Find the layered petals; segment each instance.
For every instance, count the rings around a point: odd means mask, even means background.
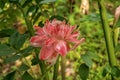
[[[47,47],[45,46],[41,48],[40,55],[39,56],[41,60],[46,60],[52,57],[52,56],[54,52],[54,50],[52,46],[51,47]]]
[[[41,60],[45,60],[46,62],[50,64],[54,64],[56,62],[58,55],[65,56],[67,55],[65,54],[69,53],[67,52],[74,49],[79,45],[86,39],[82,38],[80,40],[78,39],[79,35],[79,31],[74,30],[76,29],[76,26],[71,26],[64,21],[59,21],[56,19],[52,20],[54,21],[49,21],[48,19],[42,28],[38,26],[34,26],[34,28],[36,32],[35,31],[36,35],[32,37],[31,36],[30,42],[32,46],[38,47],[42,47],[40,51],[40,58]]]
[[[61,40],[60,42],[59,40],[55,47],[55,49],[61,56],[65,56],[67,53],[67,49],[66,42]]]

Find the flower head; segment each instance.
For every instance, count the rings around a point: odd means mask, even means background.
[[[77,39],[79,35],[79,33],[80,32],[76,31],[75,32],[76,26],[70,26],[70,25],[65,23],[65,21],[59,21],[55,19],[53,21],[49,21],[47,20],[43,28],[42,28],[38,26],[34,26],[34,28],[36,31],[36,35],[32,37],[31,36],[30,42],[32,46],[38,47],[42,47],[40,51],[40,56],[39,56],[41,60],[46,60],[48,63],[53,64],[56,62],[58,55],[64,56],[66,55],[68,51],[75,49],[80,43],[84,41],[84,38],[82,38],[79,40]],[[70,46],[71,42],[73,46],[72,47]]]

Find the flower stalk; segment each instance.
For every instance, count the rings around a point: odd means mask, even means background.
[[[54,71],[53,76],[53,80],[57,80],[58,73],[59,65],[59,56],[58,58],[55,65],[54,66]]]
[[[27,16],[22,8],[19,4],[15,5],[19,8],[22,13],[26,24],[28,29],[29,35],[32,36],[34,35],[34,31],[32,23],[28,18],[28,16]],[[39,53],[37,49],[35,49],[36,57],[37,61],[38,59],[39,64],[42,74],[43,75],[47,74],[46,75],[44,78],[44,80],[49,80],[48,74],[45,73],[46,69],[45,63],[43,61],[39,60],[37,52],[38,53]]]
[[[61,72],[62,80],[65,80],[65,75],[66,63],[66,59],[64,55],[62,58],[61,56]]]
[[[114,48],[114,44],[113,41],[112,36],[108,22],[106,10],[104,4],[104,0],[98,0],[98,4],[101,18],[102,26],[105,38],[106,45],[108,57],[110,66],[112,67],[117,65],[116,60]],[[116,80],[112,77],[111,75],[112,80]]]
[[[106,10],[104,4],[104,0],[98,0],[98,4],[101,18],[102,26],[104,33],[106,45],[108,56],[109,62],[111,66],[115,66],[116,64],[116,60],[114,48],[112,37],[111,33],[110,35],[111,32],[109,28],[109,24],[108,23]]]

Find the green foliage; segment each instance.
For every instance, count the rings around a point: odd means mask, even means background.
[[[73,25],[76,25],[78,30],[80,30],[80,38],[84,36],[86,40],[77,48],[75,52],[71,51],[69,55],[66,56],[67,65],[66,70],[66,74],[69,75],[65,78],[68,80],[80,80],[80,78],[83,80],[95,80],[110,79],[111,75],[117,79],[119,80],[120,76],[119,64],[118,65],[118,66],[111,67],[108,65],[108,59],[106,54],[104,38],[103,31],[100,22],[101,22],[97,3],[98,0],[89,0],[90,2],[90,6],[89,14],[85,15],[80,12],[82,10],[80,9],[81,1],[79,0],[0,0],[0,74],[0,80],[1,80],[4,75],[6,75],[3,80],[15,80],[19,79],[24,80],[35,80],[33,76],[37,76],[37,80],[41,80],[45,78],[47,80],[49,80],[44,77],[48,77],[47,74],[48,73],[51,80],[54,74],[52,74],[54,70],[53,71],[53,66],[49,66],[38,58],[39,56],[40,48],[36,53],[36,49],[34,47],[30,46],[29,40],[31,36],[31,29],[34,33],[34,31],[32,27],[35,25],[39,25],[37,26],[43,27],[46,20],[52,20],[55,18],[62,21],[64,20],[69,23]],[[108,21],[113,22],[113,17],[114,9],[120,4],[119,0],[103,0],[108,4],[105,4],[106,8],[108,11],[107,15]],[[120,44],[118,44],[115,48],[116,55],[120,56]],[[21,34],[18,32],[20,27],[23,27],[23,25],[26,29],[25,33]],[[9,69],[8,72],[3,73],[2,70],[4,71],[4,66],[8,65],[9,63],[10,67],[6,69]],[[38,69],[34,71],[30,71],[32,67],[30,66],[39,66],[41,70]],[[23,63],[16,69],[16,60],[21,60],[19,61]],[[119,28],[120,24],[120,20],[117,20],[119,21],[115,24],[116,28]],[[58,80],[61,80],[61,78],[58,74]],[[76,73],[78,70],[79,67],[79,74]],[[119,59],[116,61],[119,63]],[[112,27],[111,29],[111,34],[112,32]],[[119,43],[119,39],[120,35],[118,38]],[[25,64],[29,63],[29,65]],[[25,61],[23,60],[26,59]]]
[[[89,73],[89,67],[85,64],[84,63],[80,65],[79,70],[79,74],[82,80],[87,80]]]
[[[15,52],[15,50],[9,46],[5,44],[0,44],[0,56],[3,56],[10,55]]]
[[[16,71],[14,71],[9,73],[4,77],[4,79],[2,80],[14,80],[14,78]]]
[[[22,75],[22,80],[34,80],[32,76],[26,71],[27,72],[23,72],[25,73]]]
[[[9,41],[10,45],[16,49],[18,50],[22,47],[28,36],[26,35],[28,34],[20,34],[17,32],[15,32],[10,36]]]
[[[9,37],[11,34],[12,36],[12,33],[16,32],[12,29],[4,29],[0,31],[0,38]]]
[[[113,66],[111,72],[111,74],[114,75],[112,76],[117,78],[120,77],[120,70],[117,66]]]
[[[27,71],[29,69],[29,65],[28,67],[27,65],[23,63],[19,68],[20,71]]]
[[[4,63],[9,63],[14,62],[22,57],[18,54],[15,55],[13,55],[9,57],[4,60]]]
[[[90,68],[92,67],[93,61],[92,62],[93,59],[97,61],[99,61],[100,57],[96,54],[88,51],[89,52],[84,53],[86,54],[81,55],[81,57],[85,64]]]

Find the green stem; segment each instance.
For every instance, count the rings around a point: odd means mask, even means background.
[[[106,44],[108,56],[109,62],[111,66],[115,66],[116,64],[116,59],[115,55],[113,42],[112,37],[113,36],[109,33],[111,33],[110,28],[108,22],[106,10],[104,4],[104,0],[98,0],[98,4],[101,18],[102,25],[104,33]]]
[[[65,57],[61,57],[61,70],[62,80],[65,80],[65,73],[66,65],[66,61]]]
[[[53,80],[57,80],[58,73],[59,65],[59,56],[58,58],[55,65],[54,64],[54,69]]]
[[[34,33],[33,26],[31,21],[29,20],[27,15],[25,13],[21,6],[18,4],[17,5],[17,6],[21,11],[25,20],[28,30],[28,31],[31,37],[32,35],[33,37]],[[45,76],[44,80],[49,80],[48,73],[47,75],[46,73],[46,69],[47,71],[45,63],[43,61],[39,60],[37,52],[38,53],[39,53],[37,48],[36,50],[35,48],[36,57],[37,55],[36,59],[38,60],[40,68],[41,68],[42,75],[46,74],[46,76]]]
[[[45,63],[39,59],[39,56],[36,57],[36,58],[39,63],[40,68],[43,76],[44,75],[45,75],[44,80],[49,80],[49,77],[47,72],[46,74],[47,70]],[[39,53],[39,51],[40,50],[36,49],[35,50],[36,55],[39,55],[36,53]]]
[[[108,55],[109,63],[111,67],[114,66],[118,65],[116,63],[116,59],[115,54],[113,41],[111,33],[110,28],[108,23],[107,14],[104,4],[104,0],[98,0],[98,4],[101,18],[102,26],[105,38],[106,46]],[[116,80],[113,78],[112,76],[112,80]]]
[[[18,4],[17,5],[17,6],[21,11],[25,20],[26,25],[27,25],[28,30],[30,34],[30,36],[33,36],[34,34],[33,26],[31,21],[29,20],[27,15],[25,13],[21,6]]]

